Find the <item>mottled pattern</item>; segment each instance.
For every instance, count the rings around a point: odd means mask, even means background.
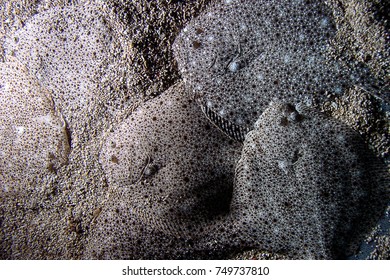
[[[255,129],[248,134],[245,140],[241,158],[237,166],[231,211],[236,224],[240,224],[241,235],[249,245],[286,254],[293,258],[343,258],[355,252],[361,235],[378,219],[389,198],[389,179],[383,164],[375,158],[363,141],[359,134],[340,122],[326,117],[302,104],[295,105],[275,102],[267,108],[255,125]]]
[[[36,76],[39,82],[50,90],[56,106],[63,114],[69,128],[74,147],[90,139],[92,135],[88,131],[92,130],[91,126],[101,128],[103,120],[113,115],[113,110],[118,108],[125,103],[128,107],[137,98],[135,93],[127,90],[133,80],[131,78],[134,74],[127,58],[133,54],[130,44],[124,41],[125,37],[121,31],[125,28],[118,22],[112,22],[107,15],[103,14],[99,3],[88,3],[88,4],[49,9],[44,13],[37,14],[10,38],[6,39],[6,55],[15,57],[24,63],[32,75]]]
[[[327,46],[335,31],[329,11],[324,4],[312,1],[233,1],[220,1],[194,20],[182,30],[175,43],[174,49],[180,72],[191,95],[204,106],[236,125],[242,127],[242,130],[252,129],[254,123],[268,104],[273,98],[300,100],[307,94],[324,98],[326,93],[341,94],[350,81],[357,78],[348,73],[335,61],[327,60],[326,55]]]
[[[165,246],[166,242],[158,241],[154,247],[135,250],[132,246],[120,247],[123,242],[135,242],[142,239],[140,233],[131,227],[132,222],[142,222],[148,230],[153,229],[170,237],[198,238],[199,231],[207,223],[212,224],[216,218],[228,212],[231,198],[235,165],[239,157],[241,145],[234,142],[208,122],[195,102],[184,93],[183,85],[179,84],[158,97],[146,103],[135,111],[109,135],[103,147],[100,159],[110,185],[114,190],[97,221],[97,225],[90,246],[97,256],[108,258],[117,255],[131,257],[137,256],[137,251],[146,251],[146,256],[151,257],[158,256],[159,246]],[[102,237],[111,235],[115,236],[117,241],[103,242]],[[152,236],[143,236],[143,240],[156,238]]]
[[[0,0],[0,57],[1,63],[0,112],[0,259],[162,259],[237,258],[239,253],[246,258],[343,258],[351,253],[358,253],[357,258],[389,258],[389,233],[383,222],[388,216],[383,216],[379,226],[372,226],[388,200],[389,178],[382,181],[382,167],[351,128],[356,129],[380,158],[388,157],[388,106],[374,96],[387,97],[388,85],[377,81],[388,81],[388,62],[386,22],[382,13],[388,5],[376,0],[278,1],[198,0],[194,1],[138,0],[62,0],[28,1]],[[301,105],[309,101],[348,126]],[[369,245],[356,252],[356,245],[370,231]]]
[[[30,75],[26,67],[18,61],[0,63],[0,192],[13,192],[26,191],[27,183],[34,180],[40,174],[51,173],[66,163],[70,148],[63,118],[55,109],[48,90],[41,87],[36,79]]]

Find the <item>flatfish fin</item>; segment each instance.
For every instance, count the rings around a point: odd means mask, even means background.
[[[246,134],[250,131],[249,129],[242,126],[238,126],[214,111],[207,106],[200,102],[197,102],[200,104],[202,112],[206,115],[206,116],[214,125],[231,138],[235,140],[240,142],[244,142]]]

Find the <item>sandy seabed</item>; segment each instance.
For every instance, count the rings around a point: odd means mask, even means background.
[[[47,121],[55,133],[48,136],[48,132],[40,127],[31,126],[46,142],[38,144],[27,139],[26,149],[12,150],[16,156],[8,158],[1,157],[0,224],[0,259],[83,259],[92,229],[101,215],[112,189],[101,165],[99,157],[107,135],[144,103],[160,95],[181,80],[172,51],[172,45],[176,37],[185,25],[215,1],[209,0],[185,1],[113,1],[23,1],[1,0],[0,59],[3,74],[7,68],[8,81],[5,76],[1,77],[2,88],[9,82],[14,88],[14,92],[20,94],[26,87],[31,89],[24,95],[47,99],[45,105],[35,106],[21,99],[19,108],[0,111],[0,129],[10,119],[30,120],[35,118],[34,112],[42,111],[51,116]],[[352,88],[343,95],[329,100],[321,105],[322,110],[331,116],[342,121],[360,133],[379,159],[389,165],[389,52],[388,5],[384,1],[328,0],[338,31],[332,44],[330,54],[339,60],[362,65],[372,73],[373,79],[381,82],[376,88]],[[367,259],[389,259],[390,245],[389,206],[377,226],[367,235],[359,253],[351,258]],[[257,250],[244,250],[223,257],[237,259],[285,259],[285,255]],[[42,155],[38,148],[58,145],[47,158],[33,159]],[[23,162],[15,164],[15,172],[9,175],[10,163],[17,157]],[[7,145],[16,145],[5,141],[7,133],[4,129],[1,133],[0,143]],[[18,78],[27,83],[18,86]],[[36,31],[27,29],[35,24]],[[101,237],[103,242],[110,237]],[[9,108],[2,103],[2,108]]]

